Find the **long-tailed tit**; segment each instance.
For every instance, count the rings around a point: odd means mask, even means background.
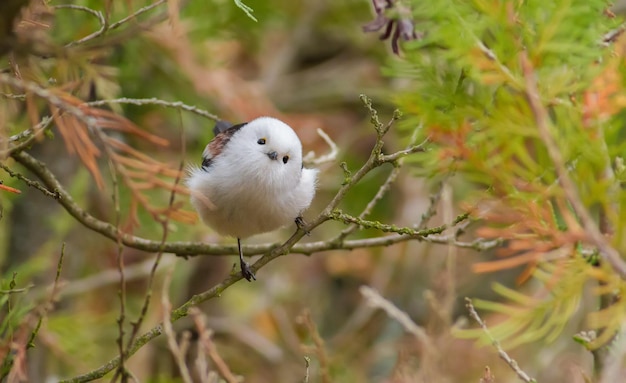
[[[250,236],[275,230],[295,221],[299,226],[302,222],[301,213],[309,207],[315,193],[317,169],[303,168],[301,142],[291,127],[279,120],[268,117],[260,117],[250,122],[236,125],[232,125],[222,121],[218,122],[214,129],[215,137],[206,147],[203,154],[201,167],[191,169],[187,184],[191,192],[191,202],[203,221],[220,234],[237,238],[242,275],[249,281],[256,278],[243,258],[240,240]]]

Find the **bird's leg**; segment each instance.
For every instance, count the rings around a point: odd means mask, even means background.
[[[304,231],[307,236],[309,236],[311,233],[307,230],[306,229],[306,223],[303,218],[302,216],[299,216],[295,218],[295,223],[298,229],[300,229]]]
[[[241,242],[240,238],[237,238],[239,255],[240,260],[240,264],[242,275],[245,279],[251,282],[253,279],[256,280],[256,278],[253,272],[251,271],[250,266],[244,259],[242,250],[241,246]]]

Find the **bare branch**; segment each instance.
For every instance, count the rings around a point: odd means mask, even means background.
[[[88,35],[78,40],[72,41],[64,46],[67,47],[80,44],[104,34],[107,28],[107,24],[105,19],[101,12],[92,9],[85,6],[70,4],[60,4],[58,5],[53,5],[53,8],[60,9],[70,9],[82,11],[91,14],[97,18],[99,22],[100,26],[99,30]]]
[[[49,90],[44,88],[33,82],[21,80],[5,73],[0,73],[0,83],[4,83],[17,88],[36,94],[36,95],[45,99],[53,105],[69,113],[74,116],[82,122],[89,128],[96,131],[97,125],[97,118],[88,115],[81,109],[65,101]]]
[[[297,322],[305,326],[313,343],[313,346],[307,346],[303,345],[302,347],[305,352],[314,352],[318,358],[320,371],[320,378],[323,383],[330,383],[331,379],[329,373],[329,360],[324,341],[319,333],[317,327],[312,318],[309,310],[305,309],[303,313],[297,317]]]
[[[382,296],[375,290],[367,286],[362,286],[358,289],[370,306],[381,309],[390,317],[398,322],[409,333],[416,337],[425,348],[430,349],[433,343],[424,329],[411,320],[411,319],[408,315]]]
[[[190,373],[185,361],[185,355],[186,353],[176,340],[176,335],[173,329],[171,322],[168,317],[171,309],[171,303],[169,299],[169,289],[171,281],[172,271],[170,271],[166,276],[163,286],[161,300],[163,311],[163,330],[166,336],[168,346],[173,356],[182,378],[183,382],[188,383],[193,383]]]
[[[146,105],[155,105],[187,111],[201,116],[214,121],[220,121],[219,117],[195,106],[190,105],[180,102],[170,102],[154,98],[143,99],[123,98],[116,98],[118,99],[101,100],[89,102],[86,102],[85,105],[92,106],[100,106],[112,104],[129,104],[141,106]]]
[[[471,317],[479,324],[485,334],[491,342],[496,349],[500,358],[504,360],[511,368],[522,381],[529,383],[536,383],[536,380],[529,377],[519,366],[516,361],[509,356],[502,348],[497,340],[492,335],[484,321],[480,317],[476,311],[472,303],[471,299],[465,298],[467,308]]]
[[[78,40],[73,41],[65,45],[65,47],[70,47],[82,44],[86,42],[97,38],[104,35],[109,31],[116,29],[124,24],[153,9],[165,3],[165,0],[159,0],[154,3],[139,9],[133,13],[116,22],[109,25],[107,21],[101,12],[84,6],[71,4],[65,4],[55,5],[52,7],[59,9],[68,9],[77,10],[89,13],[98,19],[100,25],[100,29]]]
[[[308,153],[303,157],[303,161],[306,165],[317,166],[325,163],[329,163],[335,161],[339,152],[338,148],[334,141],[321,129],[318,128],[317,131],[318,135],[327,143],[331,150],[326,154],[322,156],[316,158],[314,152],[312,151]]]
[[[423,142],[417,145],[412,146],[408,148],[388,155],[382,155],[379,160],[382,162],[394,162],[401,158],[405,157],[412,154],[425,151],[425,147],[428,143],[428,139]]]
[[[233,374],[227,364],[219,354],[215,345],[211,338],[213,333],[206,327],[206,318],[200,310],[194,307],[190,310],[190,314],[192,317],[197,330],[198,331],[200,344],[211,359],[215,365],[220,375],[225,379],[227,383],[238,383],[239,381]]]
[[[12,177],[17,178],[22,181],[26,183],[28,186],[33,187],[39,190],[45,195],[56,199],[60,198],[58,193],[52,192],[36,181],[31,180],[19,173],[13,171],[7,166],[3,163],[0,162],[0,167],[5,171]]]
[[[390,173],[385,181],[379,188],[376,194],[369,202],[358,217],[358,219],[362,220],[366,218],[371,212],[377,204],[391,188],[391,186],[395,181],[397,177],[400,172],[401,166],[396,166]],[[351,223],[347,228],[342,231],[336,239],[337,240],[342,240],[359,228],[359,225],[356,223]]]
[[[108,29],[111,30],[115,29],[127,22],[131,20],[136,18],[142,14],[149,11],[166,2],[165,0],[159,0],[154,3],[147,6],[141,8],[136,11],[128,16],[118,21],[119,22],[112,23]]]

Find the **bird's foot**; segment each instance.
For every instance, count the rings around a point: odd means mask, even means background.
[[[241,272],[243,277],[250,282],[253,280],[256,280],[256,278],[250,267],[249,263],[246,262],[242,260],[240,262]]]
[[[304,231],[307,236],[310,236],[311,232],[306,229],[306,223],[303,218],[302,216],[299,216],[295,218],[295,223],[298,229],[300,229]]]

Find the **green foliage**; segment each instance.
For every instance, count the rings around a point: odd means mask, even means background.
[[[502,340],[504,346],[513,347],[526,343],[533,343],[542,341],[551,342],[556,340],[578,309],[586,282],[593,267],[580,256],[554,264],[548,263],[542,263],[535,273],[535,278],[541,282],[543,289],[533,296],[528,296],[522,293],[499,284],[493,286],[494,291],[507,302],[506,304],[481,300],[473,300],[476,308],[490,312],[502,314],[510,318],[509,320],[490,326],[490,331],[495,338]],[[480,338],[484,344],[488,344],[488,339],[483,338],[482,329],[458,330],[457,335],[467,338]]]
[[[611,242],[622,253],[626,252],[624,229],[626,193],[622,186],[626,130],[622,116],[626,104],[619,95],[626,82],[622,38],[610,45],[601,43],[604,36],[622,21],[609,17],[605,1],[451,1],[436,2],[413,1],[413,15],[425,37],[420,41],[405,44],[404,58],[389,65],[385,73],[391,76],[411,80],[395,97],[398,106],[407,114],[402,128],[412,134],[417,126],[425,126],[419,133],[434,143],[429,154],[414,157],[416,173],[440,179],[450,174],[471,182],[472,200],[492,203],[490,212],[481,214],[486,228],[498,226],[483,232],[489,236],[500,236],[511,241],[509,254],[516,255],[513,244],[520,245],[535,269],[533,276],[543,287],[531,297],[497,285],[494,290],[508,303],[478,302],[476,307],[505,314],[508,319],[492,328],[494,335],[511,346],[555,338],[578,309],[586,281],[593,280],[604,285],[603,293],[624,291],[626,283],[603,262],[599,268],[582,259],[579,250],[590,245],[559,181],[558,167],[539,128],[544,123],[549,130],[582,202],[592,215],[615,233]],[[599,345],[611,338],[626,315],[623,304],[617,303],[588,316],[590,328],[605,330],[594,345]],[[555,200],[559,209],[546,208],[543,201]],[[538,110],[528,101],[536,97],[542,110]],[[545,256],[558,249],[563,252],[557,257]],[[529,86],[536,81],[538,94]],[[480,330],[463,335],[479,336]]]

